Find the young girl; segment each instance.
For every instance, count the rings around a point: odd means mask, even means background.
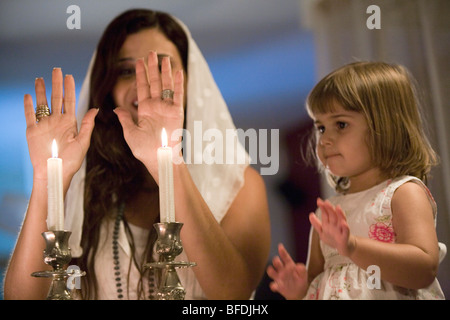
[[[330,182],[338,194],[327,201],[317,199],[317,215],[310,213],[312,228],[310,240],[307,266],[294,262],[283,246],[279,244],[279,257],[275,257],[266,272],[274,281],[269,285],[272,290],[281,294],[287,299],[445,299],[436,277],[439,263],[440,251],[435,230],[436,206],[431,194],[424,184],[431,167],[437,163],[437,158],[424,133],[415,92],[408,72],[403,67],[379,62],[357,62],[345,66],[333,72],[320,81],[311,92],[307,100],[307,110],[314,121],[316,132],[316,155]]]

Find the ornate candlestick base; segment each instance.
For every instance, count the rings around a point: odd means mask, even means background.
[[[155,223],[154,226],[157,232],[158,237],[156,243],[156,251],[159,255],[159,261],[157,262],[144,264],[144,267],[157,269],[159,277],[157,282],[158,290],[157,296],[158,300],[184,300],[186,292],[179,279],[176,269],[191,267],[197,264],[193,262],[174,261],[175,257],[179,255],[183,250],[180,235],[180,233],[183,223],[175,222],[166,222],[164,223]]]
[[[64,270],[63,267],[71,261],[71,252],[68,243],[71,232],[69,231],[49,231],[41,233],[46,243],[46,247],[44,251],[44,262],[49,265],[52,266],[53,270],[34,272],[30,275],[34,277],[52,278],[52,281],[49,292],[47,296],[47,300],[72,300],[71,292],[68,290],[67,281],[69,277],[73,278],[77,277],[84,276],[86,272],[81,272],[80,270],[71,268]]]

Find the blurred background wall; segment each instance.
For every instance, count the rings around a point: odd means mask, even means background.
[[[25,123],[23,113],[23,95],[28,92],[34,96],[34,78],[41,77],[50,82],[52,67],[61,67],[64,73],[74,74],[78,93],[93,51],[104,29],[111,20],[126,9],[139,7],[165,11],[176,16],[187,25],[202,51],[221,90],[238,129],[279,129],[279,169],[277,174],[264,176],[268,192],[272,226],[272,243],[270,259],[275,255],[277,244],[282,241],[297,260],[305,263],[309,228],[308,213],[315,208],[315,197],[330,195],[330,190],[321,181],[314,168],[305,166],[299,152],[312,125],[304,110],[304,99],[317,80],[341,64],[360,59],[383,59],[407,65],[429,93],[428,100],[432,106],[430,125],[433,136],[433,144],[443,156],[443,163],[431,187],[439,206],[438,234],[441,241],[449,244],[449,208],[448,133],[442,121],[448,118],[448,100],[441,95],[449,88],[448,40],[449,36],[449,24],[444,18],[449,16],[449,1],[391,0],[279,0],[128,0],[16,0],[0,2],[0,198],[0,281],[16,239],[31,190],[32,174],[25,136]],[[366,20],[371,16],[365,10],[373,3],[381,8],[381,29],[367,29]],[[80,7],[81,29],[68,29],[66,23],[71,14],[66,11],[71,4]],[[448,263],[440,269],[439,278],[449,297],[450,271]],[[263,279],[258,298],[279,299],[267,291],[267,279]],[[263,166],[257,162],[256,168]]]

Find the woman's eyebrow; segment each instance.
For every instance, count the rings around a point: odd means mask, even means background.
[[[120,58],[119,57],[118,62],[125,62],[129,61],[134,62],[138,59],[131,57],[122,57],[124,58]],[[158,60],[160,60],[165,57],[167,57],[171,58],[172,57],[168,54],[157,54],[158,58]]]
[[[127,62],[129,61],[134,62],[136,59],[129,57],[124,57],[126,58],[121,58],[117,61],[120,62]]]

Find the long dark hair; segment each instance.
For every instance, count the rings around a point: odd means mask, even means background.
[[[135,158],[124,139],[121,125],[113,111],[115,107],[112,91],[118,76],[117,60],[119,52],[128,35],[136,33],[144,29],[157,28],[176,45],[182,60],[184,69],[187,73],[187,60],[188,44],[187,37],[181,26],[168,14],[161,12],[142,9],[135,9],[124,12],[114,19],[105,30],[98,44],[96,58],[93,66],[90,87],[89,108],[99,108],[99,112],[96,118],[89,149],[86,156],[86,174],[84,198],[84,219],[81,243],[83,250],[83,256],[74,261],[81,269],[87,271],[87,275],[83,278],[82,295],[83,299],[97,299],[97,282],[94,269],[95,257],[98,247],[100,228],[103,218],[116,214],[118,204],[124,203],[143,186],[144,178],[143,172],[145,168],[141,162]],[[148,253],[150,257],[153,243],[148,248]],[[154,243],[154,238],[148,241]]]

